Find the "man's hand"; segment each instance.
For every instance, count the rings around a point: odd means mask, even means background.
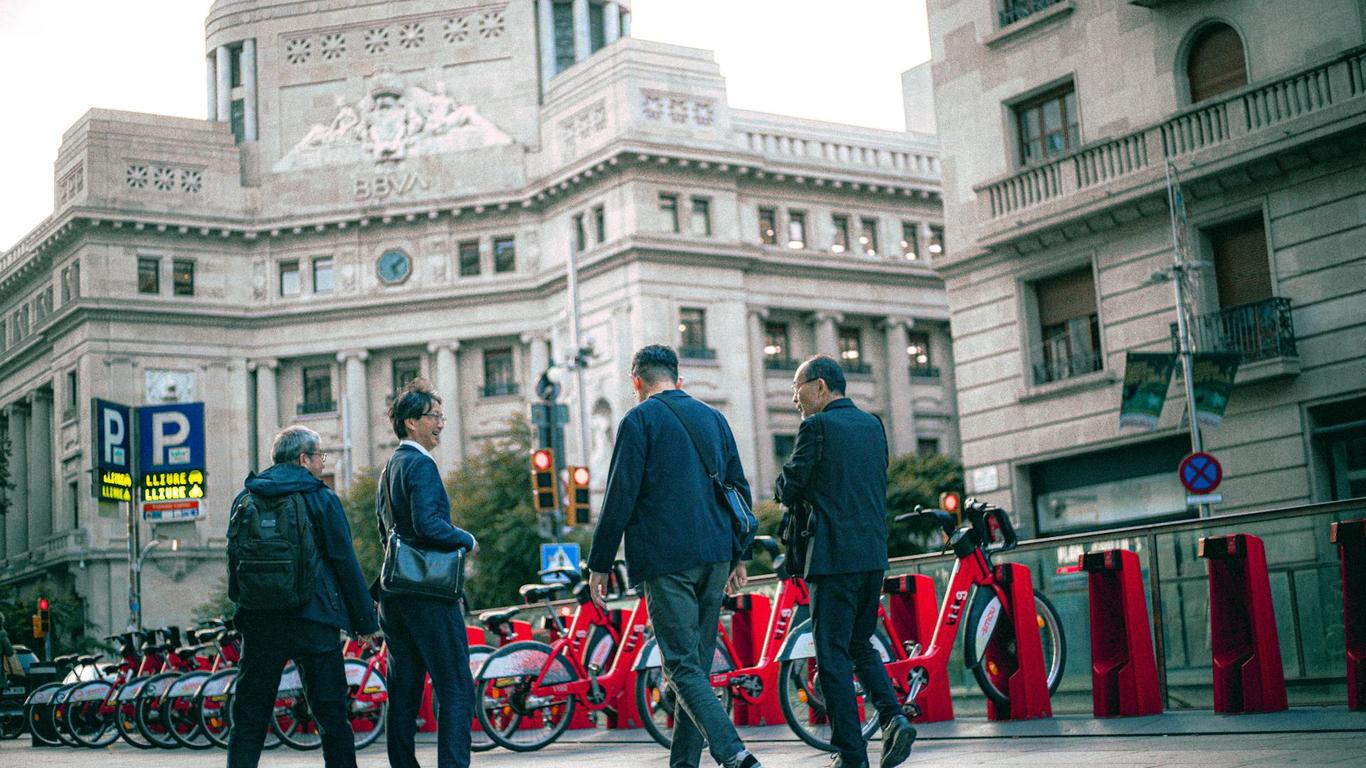
[[[356,635],[356,639],[360,642],[369,645],[378,646],[381,641],[381,635],[379,631],[369,633],[361,633]]]
[[[726,582],[725,591],[726,594],[732,596],[739,594],[740,590],[747,584],[747,570],[745,564],[741,561],[732,571]]]
[[[593,603],[602,611],[606,611],[605,601],[609,580],[609,573],[590,572],[588,589]]]

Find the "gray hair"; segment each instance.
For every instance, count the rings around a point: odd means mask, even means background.
[[[298,456],[305,453],[316,453],[320,443],[320,437],[318,433],[308,427],[297,425],[286,428],[277,434],[273,441],[273,461],[277,464],[291,463],[297,460]]]

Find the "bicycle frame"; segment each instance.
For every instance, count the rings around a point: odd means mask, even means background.
[[[767,693],[776,690],[779,660],[778,655],[790,631],[804,625],[796,623],[799,609],[809,605],[809,589],[801,577],[791,576],[782,581],[771,612],[758,658],[754,664],[730,671],[713,673],[710,677],[712,687],[729,687],[732,693],[748,704],[759,705]],[[732,659],[738,658],[733,639],[722,623],[718,623],[718,639]]]
[[[625,694],[633,681],[632,675],[636,660],[644,644],[644,637],[649,619],[645,598],[641,596],[628,617],[625,633],[619,633],[605,613],[591,602],[581,604],[565,636],[553,642],[547,663],[539,672],[530,692],[532,696],[573,697],[594,712],[615,705],[618,699]],[[582,659],[590,629],[593,625],[607,629],[616,645],[616,652],[610,667],[604,674],[590,673]],[[568,661],[576,677],[571,681],[546,685],[544,681],[545,676],[554,666],[556,657],[562,655]],[[593,692],[596,687],[601,695]]]

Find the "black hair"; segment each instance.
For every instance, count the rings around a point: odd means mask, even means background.
[[[654,344],[645,346],[636,352],[632,359],[631,374],[650,384],[658,384],[665,381],[671,384],[678,380],[678,357],[670,346]]]
[[[807,381],[819,379],[824,381],[831,392],[835,394],[844,395],[846,386],[846,379],[842,367],[834,358],[827,355],[817,355],[807,359],[804,363]]]
[[[412,380],[394,400],[387,412],[395,434],[400,439],[408,438],[405,420],[419,418],[429,411],[433,403],[441,403],[442,399],[425,379],[420,377]]]

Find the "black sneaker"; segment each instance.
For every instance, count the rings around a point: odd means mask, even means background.
[[[762,768],[760,761],[751,753],[747,750],[743,750],[730,759],[722,763],[722,768]]]
[[[892,768],[904,762],[910,755],[917,731],[904,715],[897,715],[882,731],[882,740],[880,764],[880,768]]]
[[[865,761],[857,763],[846,761],[840,753],[837,752],[832,754],[832,761],[826,768],[869,768],[869,764]]]

